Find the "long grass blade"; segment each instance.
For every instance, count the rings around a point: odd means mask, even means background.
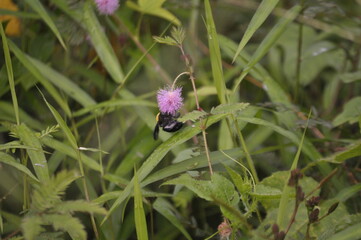
[[[136,229],[137,237],[138,240],[148,240],[148,236],[146,218],[145,212],[144,210],[142,197],[141,188],[139,184],[137,172],[135,170],[134,179],[134,203],[135,221],[135,225]]]
[[[287,208],[290,195],[292,188],[288,186],[288,182],[285,182],[279,206],[277,218],[277,223],[281,230],[285,228],[285,222],[287,218],[286,216],[288,211]],[[298,150],[295,156],[287,178],[288,180],[291,175],[291,171],[297,168],[298,162],[301,152],[306,133],[308,127],[309,121],[311,114],[311,110],[308,116],[308,120],[299,145]]]
[[[8,78],[13,103],[16,120],[16,121],[18,125],[20,124],[19,111],[18,103],[15,88],[14,77],[12,63],[10,55],[8,43],[2,23],[0,21],[0,32],[2,39],[4,55]]]
[[[232,63],[234,62],[237,57],[244,47],[248,42],[253,35],[259,28],[275,7],[279,1],[280,0],[263,0],[257,9],[257,10],[253,16],[251,21],[248,26],[246,31],[243,36],[241,41],[240,42],[236,52],[233,58]]]
[[[250,61],[245,67],[241,75],[236,81],[233,88],[233,93],[234,93],[244,78],[246,76],[256,63],[258,63],[261,59],[269,50],[275,43],[277,40],[285,30],[288,24],[295,19],[297,15],[300,11],[302,6],[296,5],[286,13],[284,17],[281,19],[279,21],[276,25],[266,37],[262,42],[252,57]]]
[[[45,78],[41,72],[41,68],[36,67],[36,65],[31,62],[30,57],[23,52],[11,41],[8,41],[10,49],[17,58],[30,73],[42,84],[47,91],[54,99],[64,111],[67,115],[67,116],[71,116],[71,112],[68,105],[64,99],[61,96],[55,87]]]
[[[63,40],[60,33],[55,24],[47,12],[47,11],[44,7],[39,0],[25,0],[28,5],[36,12],[39,14],[39,15],[49,27],[55,35],[65,50],[67,50],[67,48],[64,41]]]
[[[39,181],[33,173],[26,167],[18,162],[11,156],[5,153],[1,152],[0,153],[0,162],[11,166],[15,168],[25,174],[32,179],[37,182],[39,182]]]
[[[210,55],[211,64],[214,83],[216,88],[218,97],[221,103],[224,104],[227,102],[226,92],[226,88],[223,74],[222,63],[221,55],[219,46],[218,37],[215,26],[210,5],[209,0],[204,0],[205,7],[206,19],[206,23],[208,35],[208,39]]]
[[[99,57],[102,61],[105,68],[106,68],[110,75],[116,83],[124,83],[124,75],[118,60],[113,50],[111,45],[106,37],[98,20],[92,9],[92,8],[89,2],[86,2],[84,8],[84,23],[93,45]]]

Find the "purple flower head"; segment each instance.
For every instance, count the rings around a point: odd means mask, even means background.
[[[116,11],[119,6],[119,0],[95,0],[95,2],[97,6],[99,12],[104,15],[110,15],[112,14]]]
[[[178,87],[174,89],[167,88],[169,89],[160,89],[157,94],[157,99],[160,112],[164,113],[173,114],[174,114],[182,107],[183,103],[182,92],[182,87]]]

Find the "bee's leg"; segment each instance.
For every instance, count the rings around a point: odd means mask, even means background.
[[[153,132],[153,136],[154,140],[157,140],[158,139],[159,131],[159,124],[157,123],[155,127]]]

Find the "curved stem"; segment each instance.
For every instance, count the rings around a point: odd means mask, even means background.
[[[186,75],[190,75],[190,73],[188,72],[183,72],[181,73],[177,76],[173,82],[172,87],[171,85],[171,90],[173,90],[175,86],[175,84],[179,78],[180,77],[183,75],[188,74]]]

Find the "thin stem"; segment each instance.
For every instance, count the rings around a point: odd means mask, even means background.
[[[188,69],[188,74],[191,81],[194,93],[197,109],[197,110],[201,110],[198,98],[197,91],[195,83],[195,80],[193,67],[189,58],[186,54],[184,50],[183,45],[179,44],[181,45],[178,45],[179,48],[185,61],[186,66]],[[205,132],[206,126],[206,124],[202,118],[201,121],[202,134],[205,146],[205,150],[207,158],[209,168],[211,176],[213,175],[212,163],[211,162],[208,145],[206,135],[206,130]],[[184,72],[177,76],[177,77],[175,81],[174,82],[182,75],[186,73]]]
[[[295,94],[295,102],[297,102],[299,93],[300,80],[301,76],[301,71],[302,51],[303,33],[303,23],[300,23],[299,28],[299,32],[298,30],[299,36],[298,40],[297,53],[297,58],[296,73],[296,77]],[[300,14],[302,15],[304,7],[304,0],[301,0],[301,5],[302,9]]]
[[[179,78],[180,77],[183,75],[188,74],[186,75],[190,75],[190,73],[188,72],[183,72],[181,73],[177,76],[173,82],[172,87],[171,85],[171,90],[173,90],[177,81]]]

